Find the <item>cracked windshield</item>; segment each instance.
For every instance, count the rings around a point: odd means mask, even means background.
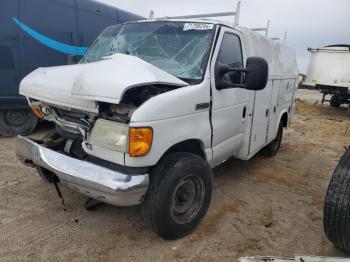
[[[87,63],[101,60],[107,56],[118,53],[135,56],[185,81],[197,81],[202,79],[204,75],[214,33],[214,24],[193,23],[171,22],[147,22],[145,23],[133,23],[120,26],[113,26],[109,27],[101,34],[82,59],[81,63]]]

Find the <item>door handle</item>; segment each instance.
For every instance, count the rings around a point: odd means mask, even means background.
[[[246,117],[246,106],[244,106],[242,116],[243,119],[247,118]]]

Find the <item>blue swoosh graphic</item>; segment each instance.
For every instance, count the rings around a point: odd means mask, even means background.
[[[17,18],[13,17],[12,16],[13,21],[24,31],[36,40],[46,46],[57,51],[67,54],[72,55],[82,55],[87,51],[87,47],[80,47],[69,45],[56,41],[45,36],[35,31],[23,23],[18,20]]]

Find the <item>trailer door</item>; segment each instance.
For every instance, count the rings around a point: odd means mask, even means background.
[[[39,67],[45,67],[66,64],[69,56],[74,54],[70,53],[66,53],[66,50],[62,49],[60,45],[47,40],[49,39],[53,40],[58,44],[76,46],[76,33],[75,12],[75,8],[69,5],[54,1],[40,0],[33,1],[21,0],[21,17],[20,22],[24,24],[27,27],[43,36],[43,37],[33,34],[24,27],[21,33],[22,42],[21,47],[22,77]]]

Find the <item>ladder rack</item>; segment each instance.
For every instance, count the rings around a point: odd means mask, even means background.
[[[207,18],[222,17],[233,16],[235,17],[234,21],[234,25],[238,25],[239,23],[240,11],[241,1],[239,1],[237,2],[236,11],[234,12],[229,12],[215,13],[201,14],[195,15],[175,16],[169,16],[158,18],[156,19],[194,19]],[[154,13],[152,10],[150,14],[150,19],[154,19]]]
[[[261,31],[265,31],[265,35],[267,36],[269,35],[270,27],[270,20],[267,21],[267,26],[263,28],[249,28],[253,31],[256,31],[257,32]]]
[[[175,19],[199,19],[208,18],[221,17],[234,16],[234,26],[239,25],[241,3],[241,1],[240,0],[237,3],[235,12],[228,12],[214,13],[200,14],[194,15],[172,16],[168,16],[157,18],[155,18],[155,15],[153,10],[150,11],[149,19],[154,20],[154,19],[158,20]],[[269,38],[270,31],[270,27],[271,21],[269,20],[268,19],[266,27],[254,28],[250,28],[250,30],[258,32],[265,32],[265,36]],[[276,40],[282,40],[286,43],[287,35],[287,31],[284,36],[284,38],[272,38],[272,37],[269,39]]]
[[[271,21],[269,20],[267,21],[267,25],[266,27],[258,28],[250,28],[250,30],[258,32],[262,32],[261,31],[265,32],[265,36],[268,37],[273,40],[280,41],[278,40],[283,40],[283,42],[286,42],[287,37],[287,33],[286,31],[283,38],[281,37],[269,37]]]

